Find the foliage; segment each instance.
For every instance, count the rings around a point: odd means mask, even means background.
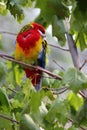
[[[59,80],[56,78],[43,78],[43,85],[42,89],[37,93],[31,83],[31,80],[27,79],[21,65],[19,65],[13,62],[7,61],[0,60],[0,113],[0,129],[5,130],[42,130],[40,129],[49,130],[78,130],[83,127],[87,130],[87,101],[86,97],[80,94],[80,90],[87,89],[87,78],[86,74],[82,72],[79,68],[68,68],[67,71],[61,70],[62,71],[57,70],[52,72],[57,76],[63,77]],[[42,0],[44,1],[38,0],[0,0],[0,14],[6,15],[9,11],[14,18],[19,22],[23,20],[25,16],[23,8],[28,7],[26,8],[32,7],[40,9],[40,15],[34,20],[37,22],[47,27],[51,24],[52,26],[52,35],[57,38],[60,45],[63,46],[67,43],[66,40],[66,32],[70,33],[74,39],[74,43],[82,52],[87,46],[87,10],[86,6],[87,1],[82,2],[81,0]],[[67,29],[66,18],[69,18],[70,24],[68,23],[71,28]],[[2,50],[1,34],[0,36],[0,50]],[[63,91],[68,88],[66,95]],[[49,77],[49,75],[45,73],[44,77]],[[68,122],[73,122],[70,126]],[[62,92],[62,96],[60,95],[62,90]],[[68,129],[67,127],[68,124]]]
[[[66,84],[68,83],[69,84],[71,89],[75,92],[76,92],[84,88],[86,88],[87,82],[87,78],[83,73],[78,70],[74,68],[69,68],[66,72],[63,77],[63,83]]]

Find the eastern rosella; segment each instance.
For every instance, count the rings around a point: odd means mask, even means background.
[[[15,59],[18,60],[22,61],[26,63],[28,63],[32,65],[37,65],[43,68],[45,68],[46,51],[47,43],[45,39],[44,41],[45,34],[45,30],[43,26],[39,24],[35,23],[30,23],[32,24],[25,25],[20,31],[17,36],[16,41],[15,55]],[[36,70],[31,68],[24,68],[25,72],[27,77],[30,78],[33,85],[37,91],[40,89],[42,82],[42,72],[40,70]]]

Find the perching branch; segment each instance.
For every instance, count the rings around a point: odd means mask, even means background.
[[[62,77],[59,76],[54,74],[51,72],[38,66],[34,66],[23,62],[21,61],[16,60],[12,57],[8,55],[0,53],[0,57],[7,60],[17,63],[25,67],[30,68],[37,69],[45,73],[46,73],[51,76],[55,78],[55,79],[62,80]]]

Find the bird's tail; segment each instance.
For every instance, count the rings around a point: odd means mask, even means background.
[[[42,85],[42,72],[39,70],[31,69],[25,68],[25,71],[27,78],[30,78],[32,82],[33,85],[37,91],[40,90],[40,89]]]

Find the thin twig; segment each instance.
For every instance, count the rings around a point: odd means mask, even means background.
[[[85,60],[79,69],[81,70],[85,65],[87,62],[87,60]]]
[[[47,76],[41,75],[41,77],[45,78],[48,79],[46,78],[53,79],[57,79],[55,77]]]
[[[15,123],[19,124],[19,122],[7,116],[0,114],[0,117],[10,121],[13,123]]]
[[[8,87],[8,89],[14,93],[18,93],[16,91]]]
[[[65,71],[65,70],[62,66],[57,63],[57,61],[53,60],[53,61],[57,66],[61,68],[61,70]]]
[[[66,49],[57,45],[48,44],[48,45],[53,47],[56,48],[60,49],[61,50],[69,52],[69,49]]]
[[[44,89],[52,91],[58,91],[62,90],[66,88],[68,89],[70,87],[66,86],[65,87],[55,88],[42,87],[42,89]]]
[[[50,91],[54,94],[59,95],[57,94],[62,94],[63,93],[69,89],[69,87],[65,86],[67,87],[55,88],[57,89],[53,88],[42,87],[42,89]]]
[[[1,35],[2,34],[14,35],[16,36],[18,34],[6,31],[0,31]]]
[[[58,95],[59,94],[63,94],[66,90],[67,92],[68,88],[66,88],[60,91],[53,91],[53,94]]]

